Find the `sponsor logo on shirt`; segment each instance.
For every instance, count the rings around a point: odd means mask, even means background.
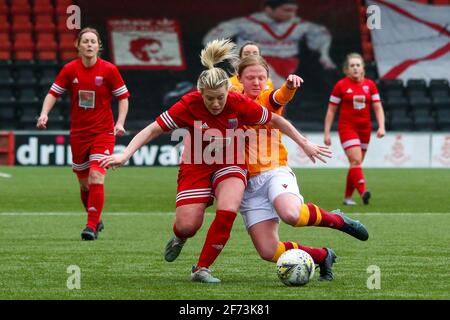
[[[349,89],[347,89],[346,93],[353,93],[353,91],[350,87]]]
[[[201,128],[204,129],[209,129],[209,127],[207,123],[206,122],[202,124]]]
[[[365,85],[363,87],[364,92],[369,93],[369,86]]]
[[[72,83],[77,84],[79,83],[78,78],[75,78],[72,82]]]

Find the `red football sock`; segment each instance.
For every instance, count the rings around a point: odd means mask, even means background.
[[[316,264],[322,263],[325,259],[327,255],[327,250],[324,248],[316,248],[304,246],[294,242],[278,242],[278,245],[277,250],[274,256],[271,260],[273,262],[277,262],[278,258],[285,252],[291,249],[300,249],[306,251],[313,259]]]
[[[209,229],[207,235],[206,239],[195,270],[201,267],[209,268],[213,263],[220,253],[229,239],[233,224],[237,214],[236,212],[227,211],[223,210],[216,210],[216,216]]]
[[[366,190],[366,188],[364,176],[363,172],[362,167],[358,166],[359,167],[354,167],[350,168],[351,173],[351,178],[354,186],[355,186],[361,196]]]
[[[80,188],[80,192],[81,200],[86,211],[87,211],[89,192],[90,191],[85,191],[81,189]]]
[[[88,219],[86,227],[93,229],[91,230],[96,230],[96,227],[100,220],[104,204],[104,184],[90,184],[89,187],[88,211]]]
[[[327,227],[335,229],[340,229],[344,223],[343,218],[336,214],[329,213],[329,212],[311,203],[303,204],[300,208],[300,215],[296,227],[309,226],[316,226]]]
[[[353,185],[352,178],[351,170],[349,169],[347,176],[346,183],[345,194],[345,198],[351,198],[355,189],[355,186]]]

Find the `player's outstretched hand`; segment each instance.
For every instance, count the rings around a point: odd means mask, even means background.
[[[44,114],[42,116],[41,114],[37,120],[36,128],[37,127],[39,129],[47,129],[48,116]]]
[[[315,159],[317,159],[323,162],[323,163],[327,163],[324,157],[330,158],[332,157],[332,153],[327,146],[318,145],[309,141],[308,140],[304,146],[303,145],[303,150],[308,157],[310,158],[313,163],[316,163]]]
[[[114,169],[118,167],[123,166],[128,160],[128,159],[125,154],[121,153],[117,154],[116,154],[109,156],[105,156],[101,159],[100,160],[100,166],[104,168],[110,168]]]
[[[118,123],[117,123],[114,128],[114,135],[119,136],[123,136],[125,134],[126,130],[125,131],[124,126]]]
[[[287,77],[286,82],[286,86],[290,89],[294,89],[299,88],[304,81],[302,78],[294,74],[291,74]]]

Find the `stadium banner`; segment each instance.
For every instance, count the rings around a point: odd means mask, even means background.
[[[376,138],[375,134],[372,134],[369,146],[364,162],[364,167],[371,168],[419,168],[442,167],[450,167],[450,160],[447,154],[447,165],[443,164],[438,166],[430,162],[431,148],[431,144],[434,134],[426,133],[411,133],[391,132],[381,139]],[[327,160],[327,164],[317,161],[315,165],[294,142],[288,138],[283,136],[283,140],[289,152],[289,167],[298,168],[306,167],[311,168],[346,168],[349,166],[347,158],[342,147],[337,133],[332,133],[331,138],[332,143],[330,148],[333,153],[333,157]],[[314,133],[304,135],[312,142],[323,145],[323,134]]]
[[[431,166],[433,167],[450,168],[450,133],[446,134],[433,134],[432,141],[431,162]]]
[[[142,69],[165,70],[186,70],[186,65],[184,55],[181,43],[181,35],[180,26],[178,20],[165,19],[112,19],[108,20],[108,29],[111,54],[113,63],[122,69]]]
[[[378,70],[381,79],[398,79],[406,80],[414,78],[423,78],[427,80],[439,78],[444,78],[450,80],[450,26],[449,22],[450,12],[450,6],[439,6],[422,4],[414,1],[398,0],[366,0],[366,5],[378,7],[380,12],[380,28],[372,28],[371,33]]]
[[[450,134],[420,133],[399,133],[389,133],[382,139],[377,139],[373,134],[364,163],[365,168],[450,168]],[[42,133],[38,132],[16,131],[15,136],[15,165],[22,166],[64,166],[72,164],[72,156],[69,139],[69,133],[65,131]],[[182,151],[181,138],[172,140],[170,135],[164,135],[142,147],[134,154],[127,165],[134,166],[177,166],[180,162]],[[289,165],[294,168],[348,168],[348,162],[340,143],[337,133],[333,132],[331,149],[334,156],[325,163],[318,161],[314,165],[300,148],[289,138],[283,136],[283,142],[287,147],[289,155]],[[114,153],[121,152],[135,135],[128,135],[123,137],[117,137]],[[323,145],[323,135],[318,133],[305,134],[310,141]]]
[[[72,155],[70,146],[69,133],[64,131],[50,133],[28,132],[15,132],[15,165],[22,166],[64,166],[72,164]],[[162,136],[139,149],[132,157],[127,165],[136,166],[177,166],[180,162],[182,149],[177,145],[178,141],[171,141],[169,134]],[[115,153],[122,151],[128,144],[135,135],[127,135],[116,139]]]

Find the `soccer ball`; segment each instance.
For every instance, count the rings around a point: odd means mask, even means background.
[[[314,274],[315,269],[315,265],[313,260],[311,256],[306,252],[300,249],[292,249],[283,253],[279,258],[277,262],[277,274],[282,283],[288,286],[302,286],[308,283],[312,278]]]

